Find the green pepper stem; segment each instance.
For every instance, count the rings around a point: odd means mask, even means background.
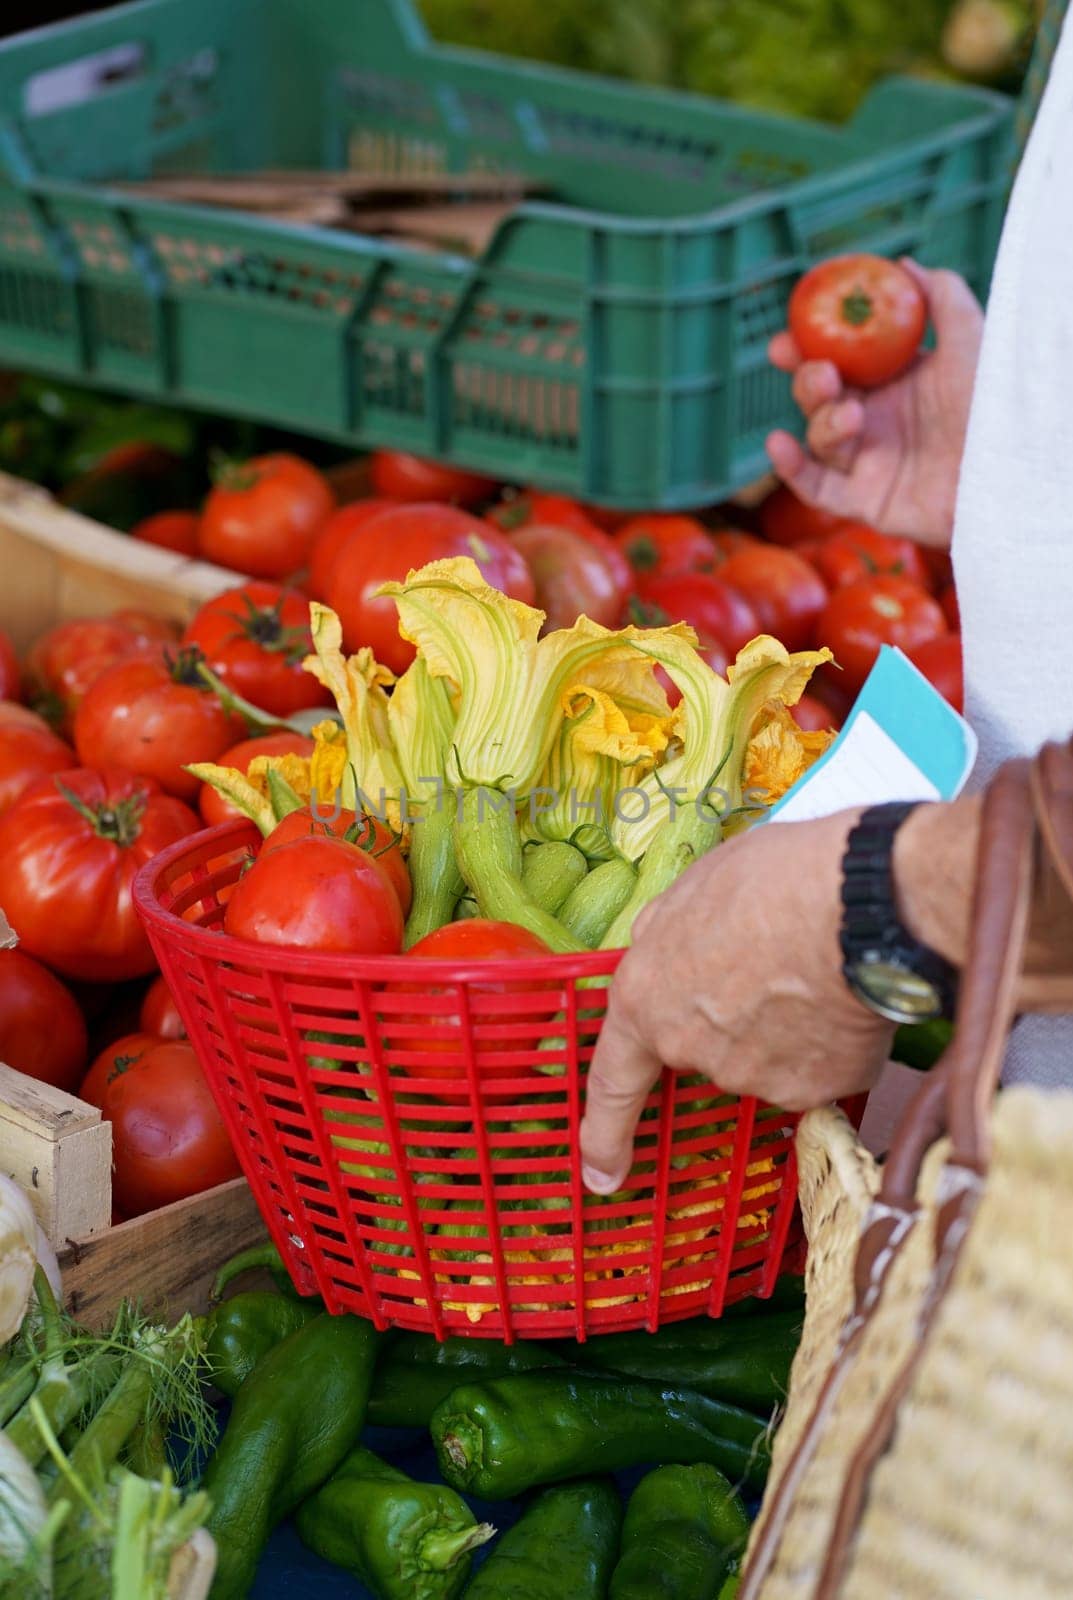
[[[267,1270],[278,1282],[281,1276],[290,1285],[289,1275],[277,1248],[272,1244],[267,1242],[238,1253],[220,1269],[214,1281],[210,1298],[215,1303],[222,1299],[225,1291],[232,1281],[247,1272],[257,1270]]]
[[[487,1543],[497,1531],[492,1524],[482,1523],[470,1528],[451,1533],[430,1533],[421,1540],[419,1558],[422,1567],[438,1572],[448,1571],[465,1555]]]

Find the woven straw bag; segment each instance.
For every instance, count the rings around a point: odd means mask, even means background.
[[[837,1110],[815,1111],[802,1121],[798,1139],[801,1197],[809,1239],[806,1319],[765,1499],[750,1540],[738,1600],[1070,1600],[1073,1595],[1073,1095],[1018,1088],[994,1097],[1009,1032],[1019,1010],[1073,1011],[1073,980],[1062,975],[1026,980],[1025,953],[1044,898],[1067,927],[1073,895],[1073,752],[1050,747],[1035,766],[1015,762],[998,776],[985,801],[972,943],[963,978],[955,1043],[938,1069],[920,1083],[881,1170]]]

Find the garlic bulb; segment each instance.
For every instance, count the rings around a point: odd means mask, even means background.
[[[21,1188],[5,1175],[0,1174],[0,1345],[5,1344],[20,1330],[31,1296],[38,1249],[38,1225],[29,1200]]]

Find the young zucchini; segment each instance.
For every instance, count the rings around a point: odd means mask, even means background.
[[[557,914],[572,892],[587,878],[588,866],[583,854],[568,842],[548,842],[528,845],[523,854],[522,887],[533,903],[553,914]]]
[[[593,868],[571,893],[559,910],[559,918],[565,927],[588,948],[596,949],[633,894],[637,883],[637,870],[623,858],[616,857]]]

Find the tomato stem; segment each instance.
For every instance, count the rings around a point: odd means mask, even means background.
[[[130,847],[138,839],[146,801],[145,793],[140,791],[111,806],[103,806],[96,810],[85,802],[57,777],[55,781],[58,791],[100,838],[115,843],[121,848]]]
[[[874,314],[874,304],[872,299],[863,288],[857,288],[843,298],[841,304],[841,314],[844,321],[854,327],[864,326]]]

